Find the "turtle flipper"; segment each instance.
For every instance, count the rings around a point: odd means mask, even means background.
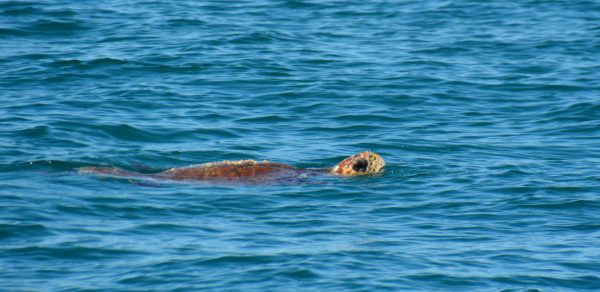
[[[101,174],[113,176],[122,177],[140,176],[140,174],[139,173],[127,171],[116,167],[82,167],[77,169],[79,174]]]

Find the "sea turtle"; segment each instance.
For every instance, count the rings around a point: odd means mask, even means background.
[[[285,164],[266,161],[259,162],[252,160],[226,161],[208,163],[181,168],[172,168],[162,172],[152,174],[133,172],[114,167],[85,167],[79,168],[79,173],[94,174],[101,174],[119,177],[165,179],[181,181],[190,180],[219,181],[273,182],[294,181],[298,179],[325,173],[342,176],[352,176],[379,173],[383,172],[385,163],[381,156],[371,151],[365,151],[345,159],[332,168],[324,169],[301,169]]]

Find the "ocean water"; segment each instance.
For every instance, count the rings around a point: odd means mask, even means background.
[[[307,0],[231,1],[0,1],[0,291],[399,291],[555,291],[600,289],[600,5],[599,1],[433,1],[311,1]],[[78,174],[77,167],[106,165],[147,172],[218,160],[265,159],[305,167],[330,167],[345,157],[364,150],[380,152],[388,164],[384,175],[349,178],[324,177],[316,182],[261,184],[152,181]]]

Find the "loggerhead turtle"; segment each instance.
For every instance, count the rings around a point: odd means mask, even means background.
[[[187,180],[208,180],[215,181],[219,180],[230,181],[263,182],[279,182],[292,181],[298,178],[304,178],[313,175],[328,173],[333,175],[346,176],[352,176],[379,173],[383,172],[385,163],[381,156],[371,151],[366,151],[346,158],[332,168],[326,169],[301,169],[285,164],[265,161],[259,162],[252,160],[248,160],[213,162],[181,168],[172,168],[162,172],[151,174],[147,174],[127,171],[116,167],[83,167],[78,169],[79,173],[94,174],[102,174],[120,177],[143,177],[161,179],[166,179],[182,181]]]

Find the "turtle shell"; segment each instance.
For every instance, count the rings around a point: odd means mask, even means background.
[[[241,161],[227,161],[197,165],[184,168],[176,168],[160,173],[167,178],[177,180],[240,180],[257,179],[299,172],[300,170],[287,164],[269,162],[267,161],[259,162],[252,160],[243,160]]]

